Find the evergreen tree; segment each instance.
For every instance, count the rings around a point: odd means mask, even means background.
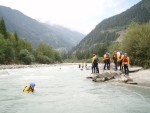
[[[18,42],[19,39],[18,36],[17,32],[15,32],[14,35],[17,42]]]
[[[3,19],[3,17],[0,21],[0,32],[4,37],[6,40],[7,36],[7,31],[5,23]]]

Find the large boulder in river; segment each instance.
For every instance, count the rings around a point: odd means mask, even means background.
[[[119,77],[121,77],[119,76],[123,73],[120,71],[114,71],[110,70],[112,71],[109,70],[107,71],[103,71],[103,72],[99,74],[97,73],[98,74],[93,74],[93,81],[98,82],[102,82],[113,79]]]

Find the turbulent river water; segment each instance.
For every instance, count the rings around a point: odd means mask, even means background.
[[[0,70],[0,113],[150,113],[150,89],[142,87],[138,87],[127,85],[116,83],[109,82],[99,83],[95,83],[85,77],[91,74],[91,70],[87,70],[83,69],[82,72],[78,67],[78,65],[52,65],[54,66],[46,67],[25,68],[19,69],[10,69]],[[31,82],[36,82],[35,93],[23,93],[22,91],[26,85],[27,85]]]

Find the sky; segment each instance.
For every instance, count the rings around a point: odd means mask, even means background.
[[[86,35],[87,34],[94,29],[96,25],[100,23],[102,20],[112,16],[120,13],[126,10],[141,1],[142,0],[0,0],[0,5],[1,5],[15,9],[19,10],[19,11],[28,16],[41,22],[48,23],[52,25],[54,24],[63,26],[71,29],[77,31]]]

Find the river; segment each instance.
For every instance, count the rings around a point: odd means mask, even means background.
[[[82,72],[78,67],[78,65],[53,65],[49,67],[22,68],[20,69],[10,69],[0,70],[0,113],[150,113],[150,88],[139,87],[109,82],[100,83],[96,83],[86,78],[91,72],[91,70],[87,70],[83,69]],[[36,82],[35,93],[23,93],[22,91],[26,85],[27,85],[31,82]]]

